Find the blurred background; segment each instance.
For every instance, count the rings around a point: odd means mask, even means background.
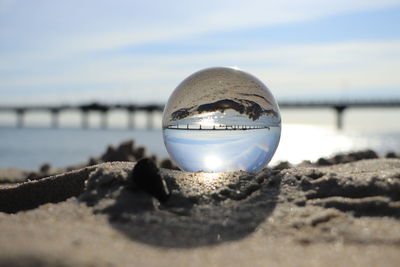
[[[375,101],[400,100],[400,1],[386,0],[341,0],[331,1],[309,0],[253,1],[134,1],[76,0],[64,1],[38,0],[34,1],[0,0],[0,107],[83,105],[91,103],[147,105],[163,105],[177,85],[190,74],[204,68],[214,66],[234,66],[255,75],[269,87],[279,102],[335,101],[339,103],[349,101]],[[101,127],[102,113],[95,111],[88,114],[88,129],[81,129],[82,113],[78,110],[59,112],[57,129],[51,127],[51,113],[46,111],[25,112],[22,129],[17,127],[17,112],[4,110],[0,114],[0,168],[16,167],[33,170],[45,161],[59,167],[87,161],[89,156],[95,156],[104,151],[107,144],[117,144],[123,140],[132,139],[159,157],[166,157],[161,131],[161,114],[156,112],[152,118],[154,127],[147,130],[147,113],[136,112],[134,116],[134,129],[127,128],[127,111],[111,109],[107,114],[107,130]],[[343,130],[336,129],[336,111],[331,108],[309,109],[282,109],[282,139],[273,162],[287,160],[296,163],[306,159],[313,160],[336,153],[370,148],[383,155],[389,151],[400,152],[400,107],[394,108],[347,108],[343,115]]]

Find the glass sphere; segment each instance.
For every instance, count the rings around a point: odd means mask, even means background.
[[[258,79],[252,75],[235,68],[217,67],[201,70],[191,75],[178,85],[170,97],[165,107],[162,122],[164,143],[169,154],[176,165],[185,171],[194,172],[213,172],[244,171],[255,172],[263,168],[271,159],[277,148],[280,139],[281,129],[281,119],[278,105],[274,97],[267,87]]]

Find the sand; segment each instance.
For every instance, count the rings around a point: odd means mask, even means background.
[[[226,174],[192,174],[174,170],[156,169],[159,173],[152,181],[162,181],[169,190],[169,198],[161,202],[138,181],[146,179],[146,172],[131,172],[136,165],[132,162],[103,163],[37,180],[10,184],[0,184],[0,266],[398,266],[400,261],[400,159],[369,159],[321,167],[297,167],[285,169],[265,169],[256,175],[242,172]]]

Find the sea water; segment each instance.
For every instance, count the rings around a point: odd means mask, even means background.
[[[267,127],[265,128],[256,129],[218,130],[196,130],[174,129],[164,129],[163,132],[165,145],[173,161],[185,171],[194,172],[202,171],[207,172],[216,172],[240,170],[252,172],[258,171],[264,167],[266,163],[270,161],[275,152],[280,136],[280,127]]]
[[[0,168],[6,168],[15,167],[25,169],[36,169],[45,162],[49,163],[54,167],[63,167],[87,162],[90,157],[98,157],[106,151],[108,145],[117,145],[121,142],[131,139],[135,139],[135,146],[145,146],[148,154],[156,154],[158,159],[167,158],[168,154],[163,143],[163,135],[161,129],[148,130],[144,129],[75,129],[61,128],[57,129],[47,128],[27,128],[19,129],[11,127],[0,127]],[[313,125],[289,124],[283,124],[280,144],[270,163],[273,165],[280,161],[289,161],[293,163],[299,163],[303,160],[315,161],[320,157],[328,157],[336,153],[354,151],[366,149],[373,149],[382,156],[389,151],[400,152],[400,130],[390,130],[364,129],[362,131],[353,129],[338,131],[332,127],[326,127]]]

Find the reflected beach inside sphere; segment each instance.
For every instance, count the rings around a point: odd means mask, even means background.
[[[225,68],[210,68],[198,72],[185,79],[175,90],[171,96],[165,108],[163,118],[163,135],[166,148],[172,159],[182,170],[193,172],[217,172],[236,171],[240,170],[254,172],[260,170],[271,160],[279,142],[281,127],[281,120],[278,106],[272,94],[264,84],[253,76],[237,69]]]

